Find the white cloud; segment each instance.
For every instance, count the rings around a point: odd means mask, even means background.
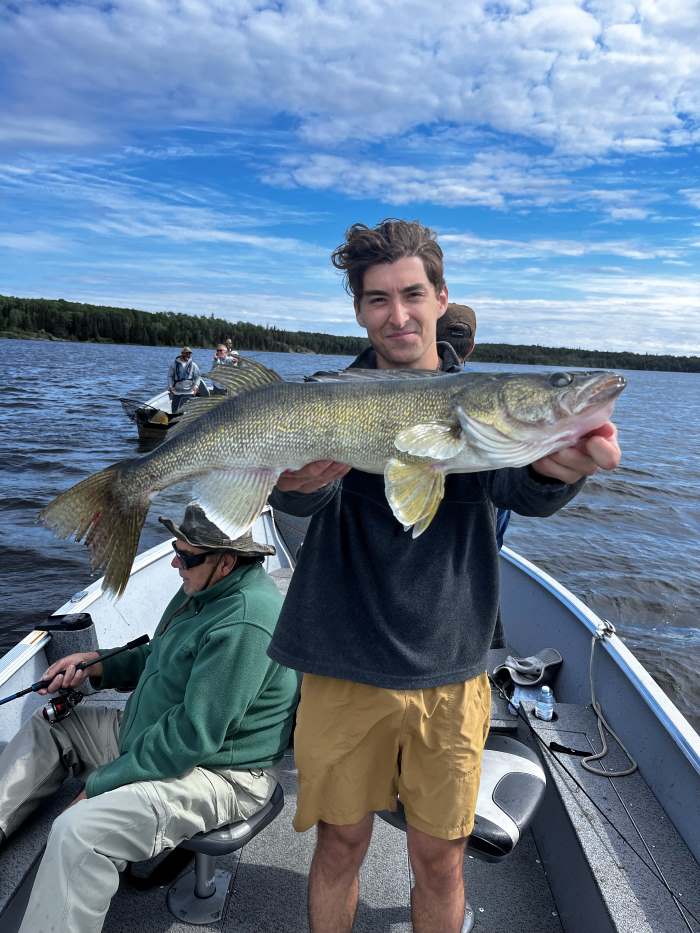
[[[649,211],[643,208],[612,208],[610,211],[610,217],[614,220],[645,220],[649,215]]]
[[[77,120],[54,118],[50,116],[16,115],[0,114],[0,145],[13,146],[45,146],[47,143],[52,146],[86,146],[94,143],[104,134]]]
[[[104,238],[155,239],[181,244],[226,244],[309,257],[326,255],[326,251],[297,237],[262,234],[259,229],[283,223],[301,222],[305,217],[300,211],[290,211],[259,200],[250,204],[248,210],[234,208],[229,198],[216,189],[194,185],[156,183],[114,166],[87,165],[81,169],[57,168],[37,162],[7,172],[0,164],[0,190],[5,187],[13,198],[19,191],[24,198],[33,198],[47,206],[62,207],[61,228],[73,232],[86,231]],[[21,234],[16,242],[30,242],[34,234]],[[38,237],[37,242],[51,244],[52,238]]]
[[[695,293],[674,289],[674,283],[662,280],[635,281],[638,292],[625,287],[624,280],[577,282],[586,292],[590,284],[590,294],[564,301],[538,298],[512,300],[484,292],[469,295],[469,304],[476,309],[480,342],[504,342],[512,344],[577,347],[588,349],[627,351],[642,353],[684,355],[698,355],[700,344],[700,303],[698,299],[700,281],[694,281]],[[460,301],[461,293],[454,298]]]
[[[680,253],[680,249],[636,242],[629,240],[590,240],[533,238],[529,240],[511,240],[503,238],[485,238],[466,233],[441,233],[438,239],[445,252],[447,264],[472,261],[477,259],[498,262],[509,262],[516,259],[565,257],[574,258],[598,255],[610,255],[632,260],[675,259]]]
[[[279,186],[297,186],[318,190],[336,190],[355,198],[376,198],[389,204],[430,203],[451,206],[478,205],[498,209],[504,208],[507,202],[517,205],[549,204],[567,199],[572,185],[563,175],[533,167],[525,156],[498,150],[484,150],[466,158],[463,165],[440,165],[439,156],[426,166],[356,159],[318,153],[305,156],[284,158],[276,168],[263,174],[262,181]]]
[[[68,243],[64,238],[43,232],[23,233],[0,232],[0,248],[2,248],[24,252],[49,252],[63,250],[68,248]]]
[[[687,189],[681,189],[679,193],[681,195],[694,207],[700,209],[700,188],[689,188]]]
[[[285,4],[214,0],[117,0],[109,4],[68,3],[59,5],[27,0],[4,11],[0,35],[10,86],[5,123],[18,137],[38,141],[40,121],[56,121],[43,142],[64,144],[70,126],[79,126],[74,143],[137,125],[172,126],[174,121],[244,121],[283,115],[293,118],[306,139],[326,145],[352,138],[385,139],[419,126],[455,125],[481,126],[539,141],[559,151],[599,155],[612,151],[650,152],[696,140],[700,101],[698,86],[700,9],[697,3],[594,3],[534,0],[529,4],[449,1],[438,5],[409,0],[366,0],[359,8],[337,0],[291,0]],[[21,116],[30,100],[37,115],[34,124],[21,125]]]

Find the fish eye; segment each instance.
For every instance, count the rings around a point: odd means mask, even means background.
[[[557,388],[569,385],[573,382],[573,374],[566,372],[559,372],[551,374],[550,378],[550,385]]]

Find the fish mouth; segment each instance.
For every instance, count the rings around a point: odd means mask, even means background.
[[[560,440],[566,438],[568,443],[574,443],[581,437],[598,428],[611,418],[616,400],[626,386],[626,379],[618,373],[609,372],[591,373],[590,381],[581,388],[573,405],[569,407],[566,403],[562,406],[567,415],[560,423]]]
[[[597,376],[595,381],[589,385],[587,392],[582,393],[581,401],[576,407],[577,413],[585,412],[592,408],[602,407],[615,400],[624,389],[627,383],[626,378],[617,373],[606,373]]]

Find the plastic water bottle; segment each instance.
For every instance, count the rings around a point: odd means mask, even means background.
[[[552,721],[554,713],[554,696],[550,687],[544,684],[539,690],[535,704],[535,714],[538,719],[545,721]]]

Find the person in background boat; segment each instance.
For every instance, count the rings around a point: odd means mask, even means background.
[[[579,491],[587,475],[616,466],[621,458],[614,425],[608,422],[579,444],[524,467],[447,476],[444,499],[428,529],[416,539],[402,532],[385,502],[384,479],[324,460],[281,475],[270,497],[271,505],[293,515],[312,517],[269,652],[272,658],[304,673],[294,740],[299,789],[294,825],[298,832],[317,826],[317,840],[309,877],[309,916],[312,933],[347,933],[352,926],[359,898],[359,870],[371,840],[374,810],[396,809],[398,794],[406,810],[408,847],[415,883],[410,899],[414,933],[460,933],[466,916],[463,873],[465,842],[472,830],[482,752],[490,721],[490,693],[485,667],[499,603],[495,505],[538,517],[553,514]],[[459,361],[436,342],[436,324],[449,303],[441,250],[432,231],[415,222],[387,220],[372,228],[355,223],[331,260],[343,272],[358,323],[366,329],[371,344],[349,368],[446,370]]]
[[[170,366],[168,374],[168,386],[173,414],[177,413],[188,400],[197,395],[201,382],[201,376],[199,368],[192,358],[192,349],[185,345],[181,350],[179,355]]]
[[[476,314],[470,306],[448,303],[444,314],[438,319],[436,327],[436,340],[438,344],[446,342],[454,352],[461,368],[474,349],[476,329]]]
[[[233,365],[238,365],[239,360],[240,358],[237,350],[234,349],[231,338],[227,338],[226,342],[226,346],[229,358]]]
[[[212,362],[212,370],[219,366],[231,364],[228,350],[225,344],[217,344]]]
[[[21,933],[93,933],[100,930],[126,863],[148,859],[204,830],[249,817],[266,803],[276,786],[274,767],[288,746],[298,689],[298,675],[268,658],[266,653],[283,599],[260,563],[275,548],[255,542],[249,533],[234,541],[226,537],[195,504],[187,507],[181,526],[166,518],[159,519],[175,537],[173,563],[183,584],[166,609],[150,643],[78,672],[75,664],[100,657],[100,652],[75,653],[53,663],[41,679],[52,679],[47,692],[80,687],[89,676],[94,687],[133,691],[124,711],[82,704],[67,718],[50,726],[39,709],[0,754],[0,841],[13,832],[44,796],[53,793],[70,773],[85,778],[85,788],[53,824],[23,920]]]

